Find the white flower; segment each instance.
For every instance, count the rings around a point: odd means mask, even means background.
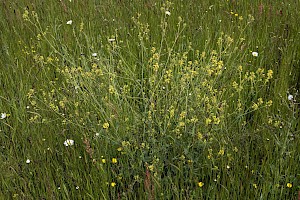
[[[69,22],[68,20],[66,24],[71,25],[72,24],[72,20],[69,20]]]
[[[28,164],[31,162],[30,159],[27,159],[26,162]]]
[[[67,139],[64,143],[65,146],[70,146],[74,145],[74,140],[70,139]]]
[[[289,94],[288,96],[288,100],[291,101],[293,100],[293,95]]]
[[[112,42],[116,40],[113,38],[108,39],[109,42]]]
[[[169,16],[171,15],[170,11],[166,11],[165,14]]]
[[[5,113],[1,113],[1,119],[5,119],[7,116],[7,114]]]
[[[92,53],[92,56],[95,57],[97,56],[97,53]]]
[[[258,57],[258,52],[252,52],[252,56],[257,57]]]

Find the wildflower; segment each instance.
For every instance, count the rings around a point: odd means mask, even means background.
[[[122,147],[120,147],[116,149],[118,150],[116,151],[120,151],[118,152],[122,151]]]
[[[252,52],[252,56],[257,57],[258,57],[258,52]]]
[[[75,145],[74,144],[74,140],[70,139],[67,139],[64,143],[64,145],[68,147],[69,146]]]
[[[258,104],[255,103],[252,105],[252,109],[257,110],[259,108]]]
[[[267,108],[268,107],[272,106],[273,103],[272,100],[269,100],[266,104]]]
[[[28,21],[29,19],[29,11],[27,10],[25,10],[22,16],[25,21]]]
[[[171,15],[170,11],[166,11],[165,14],[169,16]]]
[[[292,183],[287,183],[287,187],[290,188],[292,188],[293,184],[292,186]]]
[[[117,163],[117,159],[116,158],[112,158],[112,163],[115,164]]]
[[[272,70],[268,70],[267,75],[267,79],[271,79],[273,76],[273,71]]]
[[[203,182],[199,182],[198,185],[199,187],[203,187],[204,185],[204,183]]]
[[[111,184],[111,187],[115,187],[116,185],[115,181],[114,183],[113,181]]]
[[[92,56],[95,57],[97,56],[97,53],[92,53]]]
[[[219,153],[218,151],[218,155],[219,155],[223,156],[225,152],[225,150],[224,149],[220,149]]]
[[[109,39],[108,38],[108,42],[114,42],[116,40],[113,38]]]
[[[80,29],[79,29],[81,33],[83,31],[84,27],[84,23],[82,21],[80,24]]]
[[[148,168],[150,171],[154,171],[154,165],[149,165]]]
[[[255,184],[252,184],[255,189],[257,189],[257,184],[253,183]]]
[[[238,152],[238,148],[236,147],[234,147],[233,151]]]
[[[5,119],[7,116],[7,114],[5,113],[1,113],[1,119]]]
[[[288,100],[291,101],[293,100],[293,95],[289,94],[288,96]],[[3,120],[2,116],[1,114],[1,117]]]
[[[207,118],[206,117],[205,124],[208,125],[213,121],[211,119]]]
[[[183,122],[179,122],[179,126],[182,127],[186,126],[185,125],[185,123]]]
[[[103,124],[103,128],[106,129],[110,128],[109,127],[109,122],[108,124],[107,122]]]
[[[65,24],[70,25],[72,24],[72,20],[68,20],[70,21],[66,21],[68,22]]]
[[[31,162],[30,159],[27,159],[26,162],[28,164]]]
[[[76,186],[76,190],[80,189],[79,188],[79,186]]]
[[[101,160],[104,165],[106,162],[106,160],[104,158]]]

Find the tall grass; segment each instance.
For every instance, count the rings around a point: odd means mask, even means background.
[[[299,32],[297,9],[300,4],[295,2],[227,1],[135,1],[57,1],[53,2],[35,1],[1,2],[1,47],[0,98],[1,176],[0,195],[5,199],[229,199],[297,199],[300,177],[299,164]]]

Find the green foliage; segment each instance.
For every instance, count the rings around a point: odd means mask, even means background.
[[[299,150],[299,28],[296,17],[298,3],[267,3],[240,1],[185,1],[179,0],[158,2],[152,1],[70,1],[53,2],[33,1],[4,2],[1,7],[0,114],[1,197],[23,199],[227,199],[296,199],[300,189]]]

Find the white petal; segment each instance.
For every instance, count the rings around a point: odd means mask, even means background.
[[[74,140],[70,139],[67,139],[64,143],[65,146],[70,146],[74,145]]]
[[[252,52],[252,54],[255,58],[256,57],[258,56],[258,52]]]
[[[5,113],[1,113],[1,119],[5,119],[7,116],[7,114]]]

